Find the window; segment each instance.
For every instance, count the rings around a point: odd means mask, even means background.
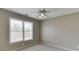
[[[31,22],[25,21],[25,22],[20,20],[14,19],[10,19],[10,43],[12,43],[22,41],[32,40],[33,38],[33,23]]]
[[[25,37],[24,35],[24,40],[28,40],[33,38],[33,23],[29,22],[24,22],[24,31]]]
[[[19,20],[17,20],[11,19],[10,22],[10,42],[15,42],[24,40],[23,39],[23,34],[22,36],[23,32],[22,34],[23,28],[22,30],[23,26],[22,27],[23,22]]]

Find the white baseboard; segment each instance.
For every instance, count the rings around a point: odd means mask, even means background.
[[[34,45],[35,45],[40,43],[31,43],[33,44],[24,45],[18,48],[16,48],[9,51],[20,51],[25,48],[30,47]]]
[[[60,48],[66,51],[78,51],[76,50],[75,50],[68,48],[61,46],[57,44],[52,43],[48,41],[43,41],[42,43],[49,46],[54,47]]]

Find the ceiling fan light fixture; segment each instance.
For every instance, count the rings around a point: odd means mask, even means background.
[[[40,19],[45,19],[47,16],[47,12],[50,12],[45,9],[39,9],[38,14],[39,12],[38,17]]]
[[[46,14],[40,13],[39,16],[44,17],[45,15]]]
[[[39,13],[38,17],[42,19],[47,17],[46,13],[42,13],[44,12],[40,13]]]

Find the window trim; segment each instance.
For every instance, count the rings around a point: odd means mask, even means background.
[[[10,17],[9,20],[9,42],[8,40],[9,44],[13,45],[14,44],[25,43],[23,42],[33,41],[34,39],[34,22],[26,20],[24,20],[17,18]],[[13,19],[14,19],[23,21],[22,26],[23,26],[22,30],[23,28],[22,32],[23,32],[22,36],[23,34],[23,39],[22,37],[23,40],[15,42],[10,42],[10,20]],[[32,35],[32,39],[28,40],[24,40],[25,35],[24,30],[24,22],[27,22],[32,23],[33,27],[32,28],[32,33],[33,31]]]
[[[24,21],[23,23],[26,22],[32,23],[32,39],[29,40],[34,40],[34,23],[30,21]],[[25,41],[28,41],[28,40],[25,40],[25,31],[24,31],[24,28],[23,28],[23,32],[24,32],[23,36],[24,35],[24,40],[23,40],[25,42]],[[23,27],[25,27],[23,26]]]

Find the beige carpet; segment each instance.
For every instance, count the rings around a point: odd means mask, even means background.
[[[26,48],[21,51],[64,51],[64,50],[59,48],[47,46],[48,45],[39,44],[28,48]]]

